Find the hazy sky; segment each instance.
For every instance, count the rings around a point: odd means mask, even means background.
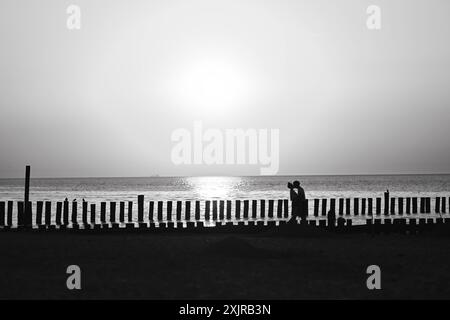
[[[201,120],[206,128],[227,129],[231,128],[280,129],[280,174],[437,173],[450,171],[450,4],[449,0],[405,1],[318,0],[298,1],[225,0],[179,1],[45,0],[39,1],[1,0],[0,5],[0,177],[23,177],[24,164],[31,163],[33,177],[78,176],[114,176],[259,174],[259,165],[174,165],[171,160],[171,133],[178,128],[192,129],[195,120]],[[368,30],[366,9],[373,3],[381,8],[381,31]],[[81,7],[81,30],[68,30],[66,9],[71,3]]]

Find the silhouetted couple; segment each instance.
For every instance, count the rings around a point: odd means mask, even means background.
[[[296,222],[298,216],[302,220],[306,220],[308,214],[307,209],[307,203],[305,194],[304,190],[300,185],[300,181],[295,181],[291,184],[289,181],[288,186],[290,190],[290,199],[292,203],[292,214],[290,222]]]

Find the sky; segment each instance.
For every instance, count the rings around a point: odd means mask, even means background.
[[[0,178],[22,177],[25,164],[31,164],[33,177],[76,177],[177,175],[259,175],[261,166],[253,164],[175,164],[170,157],[175,144],[170,137],[180,127],[192,132],[196,120],[205,127],[224,132],[228,129],[279,129],[279,175],[450,173],[450,43],[450,2],[446,0],[308,1],[276,0],[199,0],[191,1],[45,0],[39,1],[1,0],[0,8]],[[377,5],[381,10],[381,30],[369,30],[366,25],[369,5]],[[80,7],[81,29],[67,29],[67,7],[73,4]]]

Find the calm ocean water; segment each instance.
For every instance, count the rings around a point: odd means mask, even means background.
[[[355,176],[266,176],[244,177],[154,177],[132,178],[75,178],[31,179],[30,196],[31,201],[42,200],[61,201],[66,198],[79,200],[84,199],[91,202],[110,201],[123,201],[136,200],[138,194],[144,194],[147,200],[183,200],[244,199],[279,199],[288,198],[289,194],[286,186],[288,181],[300,180],[308,198],[367,197],[381,197],[386,189],[390,190],[392,196],[450,196],[450,175],[367,175]],[[24,179],[0,179],[0,200],[22,200]]]

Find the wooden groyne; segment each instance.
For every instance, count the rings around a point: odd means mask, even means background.
[[[57,202],[45,201],[29,202],[25,207],[23,201],[0,201],[0,231],[15,230],[120,230],[194,230],[198,231],[203,228],[218,231],[223,229],[238,230],[241,226],[246,230],[256,231],[285,224],[291,217],[291,205],[289,199],[177,201],[145,201],[144,195],[139,195],[136,201],[117,201],[94,203],[71,201],[66,200]],[[333,227],[349,230],[365,227],[374,229],[395,227],[408,228],[421,228],[426,225],[450,223],[446,217],[450,210],[450,197],[390,197],[388,195],[383,198],[353,198],[311,199],[307,200],[308,218],[303,224],[328,228]],[[335,212],[337,219],[334,225],[330,226],[327,217],[329,211]],[[357,227],[354,223],[355,219],[359,222]]]

